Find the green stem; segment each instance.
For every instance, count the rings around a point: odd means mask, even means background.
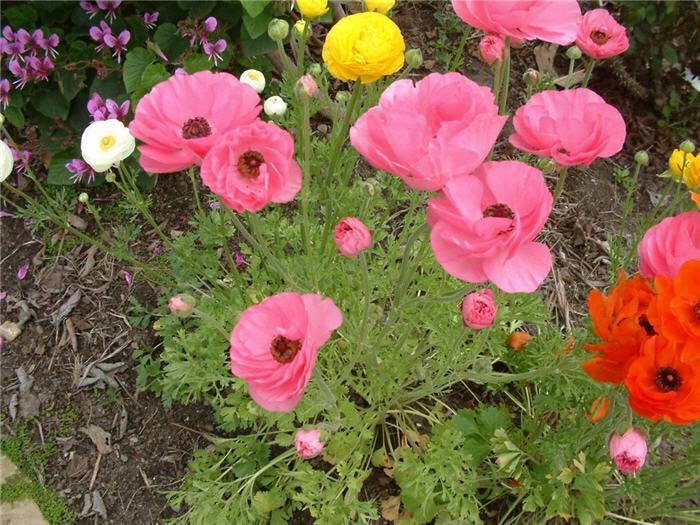
[[[312,29],[311,26],[311,22],[307,20],[305,23],[304,30],[298,39],[299,47],[299,53],[297,59],[297,76],[300,77],[304,74],[305,50],[307,32],[311,33]]]
[[[553,206],[555,205],[563,190],[565,180],[568,173],[568,166],[563,166],[560,171],[557,183],[555,189],[553,200]]]
[[[581,87],[585,88],[587,86],[596,63],[596,59],[591,59],[587,62],[586,66],[584,78]]]
[[[494,79],[493,86],[494,101],[498,103],[500,93],[502,80],[503,70],[503,61],[497,60],[495,63]]]
[[[570,59],[568,74],[566,79],[565,88],[566,89],[568,90],[570,88],[573,77],[573,74],[576,60],[574,59]]]
[[[503,66],[504,70],[503,75],[503,86],[500,93],[499,114],[503,115],[506,111],[506,107],[509,88],[510,77],[511,47],[510,43],[511,43],[510,37],[506,37],[505,41],[504,60]]]
[[[282,61],[284,70],[291,75],[294,73],[294,69],[289,58],[285,52],[283,43],[279,40],[276,41],[278,53]]]
[[[627,193],[624,205],[623,206],[623,213],[621,221],[620,234],[620,239],[625,239],[625,230],[628,216],[632,208],[634,192],[637,188],[637,184],[641,166],[642,165],[637,162],[631,182],[627,189]]]
[[[466,43],[471,32],[471,27],[467,25],[461,39],[456,53],[450,62],[447,69],[449,71],[454,71],[461,63]]]
[[[311,159],[311,134],[310,119],[309,98],[305,94],[301,95],[302,101],[302,122],[300,128],[302,144],[303,167],[302,174],[303,179],[302,184],[302,197],[301,201],[302,211],[302,237],[304,244],[307,257],[312,262],[312,257],[310,237],[309,204],[310,191]],[[312,273],[316,276],[316,271]]]
[[[197,210],[201,216],[204,216],[204,212],[202,208],[198,187],[197,181],[195,176],[193,168],[189,168],[188,173],[190,180],[192,184],[194,196],[195,201]]]

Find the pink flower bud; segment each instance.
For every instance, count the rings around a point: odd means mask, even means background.
[[[497,35],[487,35],[480,41],[479,46],[480,53],[482,58],[487,64],[491,65],[498,60],[503,60],[504,58],[505,44],[504,39]]]
[[[353,257],[370,247],[372,242],[372,236],[371,232],[359,219],[352,217],[346,217],[341,219],[335,227],[334,238],[337,246],[341,254],[346,257]]]
[[[317,84],[314,79],[310,74],[305,74],[297,81],[297,85],[300,90],[305,94],[310,97],[314,97],[318,92],[318,88]]]
[[[475,330],[479,330],[491,326],[498,311],[498,307],[495,302],[495,295],[493,291],[489,289],[483,289],[476,292],[468,294],[464,299],[461,305],[463,320],[465,325]]]
[[[326,444],[320,440],[321,429],[313,429],[308,431],[303,430],[299,430],[294,437],[294,445],[300,458],[310,459],[319,455]]]
[[[170,298],[168,304],[171,314],[175,315],[180,317],[185,316],[193,309],[194,301],[192,297],[185,294],[179,294]]]
[[[639,431],[631,427],[625,434],[620,435],[616,432],[610,437],[608,445],[611,458],[615,463],[620,471],[626,474],[634,473],[644,465],[647,452],[647,444],[645,439]]]

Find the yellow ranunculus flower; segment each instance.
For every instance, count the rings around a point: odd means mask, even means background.
[[[696,157],[691,153],[687,153],[679,149],[675,149],[669,158],[668,165],[670,170],[673,174],[674,179],[679,179],[683,171],[683,164],[685,158],[685,166],[686,170]]]
[[[313,19],[325,14],[328,10],[328,0],[297,0],[296,3],[297,8],[304,18]]]
[[[683,174],[683,178],[686,185],[690,188],[700,188],[700,155],[693,157],[692,153],[687,155],[694,158],[686,165],[685,171]]]
[[[395,4],[395,0],[365,0],[365,6],[367,11],[374,11],[378,12],[382,14],[386,14]]]
[[[398,26],[389,18],[383,14],[372,12],[365,12],[347,16],[338,21],[327,34],[322,53],[322,57],[332,75],[340,80],[347,81],[360,80],[363,84],[372,82],[383,76],[395,73],[404,65],[405,42]]]

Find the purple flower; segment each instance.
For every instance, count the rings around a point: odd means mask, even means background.
[[[9,148],[13,158],[14,168],[15,172],[19,173],[23,173],[26,171],[31,155],[29,151],[25,150],[17,150],[9,143],[7,139],[2,139]]]
[[[215,31],[218,24],[217,20],[215,17],[211,16],[204,21],[203,26],[205,31],[207,32],[211,32]]]
[[[65,164],[65,168],[71,173],[74,174],[69,178],[75,183],[82,182],[82,178],[87,174],[87,180],[88,184],[94,181],[95,177],[95,172],[90,166],[81,159],[74,158],[69,163]]]
[[[22,90],[31,79],[31,71],[28,69],[30,68],[22,67],[17,59],[13,58],[9,63],[8,67],[9,71],[17,78],[13,82],[14,85]]]
[[[234,261],[237,268],[240,269],[242,266],[247,264],[244,257],[243,256],[240,252],[236,252],[235,257],[235,261]]]
[[[224,51],[227,47],[227,43],[224,39],[220,39],[215,43],[211,43],[207,41],[203,41],[203,50],[210,60],[214,59],[213,60],[215,65],[217,65],[219,60],[222,60],[220,53]]]
[[[99,121],[107,119],[107,109],[102,97],[96,92],[92,94],[90,99],[87,104],[87,109],[94,121]]]
[[[11,42],[15,40],[15,33],[14,33],[9,25],[8,25],[3,28],[2,33],[3,37],[8,41]]]
[[[150,29],[154,28],[159,17],[159,12],[155,11],[157,12],[149,13],[144,13],[143,18],[145,26]]]
[[[5,109],[9,103],[9,98],[10,84],[7,79],[2,79],[0,82],[0,103],[3,109]]]
[[[188,75],[187,71],[183,68],[177,68],[174,73],[176,75]]]
[[[108,118],[111,119],[123,120],[123,119],[128,113],[130,106],[130,101],[126,101],[119,105],[112,99],[107,99],[105,103],[108,114]]]
[[[1,54],[20,59],[25,50],[25,45],[21,41],[17,40],[17,33],[14,34],[10,26],[5,26],[2,32],[3,36],[0,40],[0,56]],[[22,31],[28,35],[27,30],[19,29]]]
[[[97,7],[104,11],[108,11],[106,16],[112,23],[116,17],[115,11],[119,6],[121,4],[121,0],[97,0]]]
[[[55,48],[57,47],[60,41],[58,35],[54,33],[49,36],[49,37],[44,39],[39,43],[40,47],[44,50],[47,56],[56,57],[58,53]]]
[[[37,57],[31,56],[26,58],[26,65],[31,71],[32,78],[37,81],[47,81],[49,72],[56,68],[49,57],[44,57],[42,60]]]
[[[95,5],[91,2],[86,0],[82,0],[81,2],[80,0],[80,6],[88,15],[89,13],[89,18],[91,19],[98,13],[100,9]]]
[[[103,50],[106,47],[112,47],[107,45],[105,38],[108,35],[112,35],[112,30],[106,22],[102,21],[100,23],[100,27],[92,26],[89,30],[89,34],[92,39],[96,42],[98,42],[98,46],[94,49],[99,52]]]
[[[21,266],[18,270],[16,275],[18,280],[24,280],[28,272],[29,267],[29,263],[25,263],[25,264]]]
[[[1,292],[0,293],[0,301],[4,300],[6,298],[7,294],[7,292],[3,291]]]
[[[126,45],[129,41],[131,36],[129,30],[124,30],[117,36],[112,34],[108,34],[104,35],[104,42],[106,45],[114,50],[113,56],[116,56],[119,64],[121,60],[121,56],[123,52],[127,51]]]
[[[42,44],[45,40],[43,32],[41,29],[37,29],[30,35],[25,29],[20,29],[16,34],[16,40],[24,45],[26,50],[34,57],[41,48],[42,50]]]
[[[125,270],[121,270],[120,273],[123,277],[128,287],[131,287],[133,283],[133,278],[132,274]]]

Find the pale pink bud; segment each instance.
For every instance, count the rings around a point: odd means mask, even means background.
[[[487,64],[491,65],[498,60],[503,60],[504,58],[505,44],[504,39],[497,35],[487,35],[480,41],[479,46],[480,53],[482,58]]]
[[[463,320],[465,325],[473,329],[478,330],[488,327],[492,325],[498,311],[498,307],[495,302],[495,295],[493,291],[489,289],[484,289],[468,294],[464,299],[461,305]]]
[[[300,458],[310,459],[319,455],[322,451],[326,443],[320,441],[321,429],[313,429],[308,431],[303,430],[299,430],[294,437],[294,445]]]
[[[168,304],[169,309],[172,315],[183,316],[188,314],[193,308],[194,302],[193,298],[185,294],[179,294],[170,298]]]
[[[318,87],[316,82],[313,77],[309,74],[305,74],[297,81],[297,85],[303,92],[305,94],[310,97],[314,97],[318,92]]]
[[[620,435],[616,432],[610,437],[608,446],[611,458],[615,463],[620,471],[626,474],[634,473],[644,465],[647,452],[647,444],[645,439],[639,431],[631,427],[625,434]]]
[[[352,217],[346,217],[341,219],[335,227],[334,238],[337,246],[341,254],[346,257],[353,257],[370,247],[372,242],[372,233],[359,219]]]

